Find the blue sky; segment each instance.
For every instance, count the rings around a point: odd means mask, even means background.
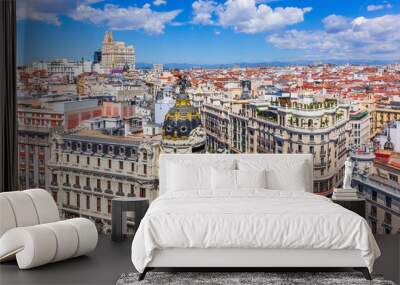
[[[400,61],[400,0],[385,1],[375,0],[348,0],[344,1],[326,0],[281,1],[277,0],[227,0],[221,1],[199,0],[195,1],[181,0],[160,0],[144,1],[120,0],[17,0],[17,44],[18,64],[26,64],[34,61],[58,58],[91,59],[95,50],[101,47],[104,31],[111,30],[115,39],[134,45],[138,62],[155,63],[178,63],[211,64],[243,62],[254,62],[335,59],[347,60],[368,59]]]

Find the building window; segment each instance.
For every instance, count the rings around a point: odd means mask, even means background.
[[[52,184],[58,185],[57,184],[57,179],[58,181],[57,177],[57,174],[52,174]]]
[[[132,183],[130,186],[130,194],[133,196],[135,196],[134,190],[134,186]]]
[[[90,179],[88,176],[86,179],[86,186],[89,187],[90,187]]]
[[[118,184],[118,192],[123,192],[123,185],[120,181]]]
[[[387,196],[385,198],[386,206],[389,208],[391,208],[392,201],[391,197]]]
[[[86,207],[89,211],[90,207],[90,196],[88,195],[86,195]]]
[[[312,154],[314,154],[314,147],[312,146],[309,147],[309,152]]]
[[[107,181],[107,189],[111,189],[111,181]]]
[[[386,212],[385,211],[384,222],[385,224],[390,225],[391,225],[392,219],[392,217],[390,213]]]
[[[143,166],[143,171],[144,175],[147,175],[147,166],[145,163]]]
[[[372,233],[376,234],[377,232],[377,225],[375,221],[371,221],[371,225]]]
[[[79,176],[75,176],[75,184],[78,186],[80,186],[80,180]]]
[[[86,161],[88,166],[90,163],[90,157],[87,157]]]
[[[97,188],[100,189],[101,189],[101,183],[100,179],[97,179]]]
[[[298,152],[301,153],[302,153],[302,145],[298,145]]]
[[[110,168],[110,170],[112,166],[112,162],[109,158],[108,163],[108,168]]]
[[[147,153],[147,151],[143,151],[143,160],[147,160],[148,156]]]
[[[109,198],[108,200],[108,214],[111,214],[112,206],[111,200]]]
[[[52,192],[52,195],[55,202],[57,203],[57,192]]]
[[[101,165],[101,160],[99,157],[97,160],[97,166],[100,167]]]
[[[76,163],[79,164],[80,162],[80,158],[78,154],[76,157]]]
[[[97,197],[97,204],[96,202],[97,206],[96,204],[97,208],[97,212],[101,212],[101,198],[99,197]]]
[[[377,192],[376,191],[372,191],[372,199],[373,201],[377,201]]]
[[[66,157],[66,161],[69,162],[70,160],[69,154],[67,154]]]
[[[76,194],[77,202],[77,207],[79,210],[80,206],[80,194],[78,193]]]
[[[140,197],[145,197],[146,192],[145,194],[145,188],[140,188]]]
[[[298,136],[299,141],[300,140],[302,140],[302,135],[300,133]]]
[[[59,155],[60,154],[56,153],[56,162],[60,161],[59,160]]]
[[[371,216],[375,218],[377,217],[377,207],[372,205],[371,208]]]
[[[135,166],[135,164],[133,163],[131,163],[131,171],[134,172]]]
[[[122,170],[123,170],[123,161],[119,161],[119,169]]]
[[[67,198],[67,204],[69,207],[70,203],[70,192],[66,192]]]
[[[389,180],[396,182],[398,182],[398,176],[393,174],[389,173]]]
[[[314,135],[310,135],[310,141],[312,141],[313,143],[314,139]]]
[[[66,174],[65,178],[65,182],[68,186],[70,184],[69,179],[69,174]]]

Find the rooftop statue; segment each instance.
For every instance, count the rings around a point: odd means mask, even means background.
[[[187,88],[190,87],[191,87],[191,85],[190,81],[186,75],[182,75],[177,81],[177,82],[176,86],[179,87],[179,92],[180,94],[184,94],[185,93]]]

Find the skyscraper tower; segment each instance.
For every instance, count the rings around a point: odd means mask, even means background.
[[[101,65],[110,71],[113,69],[123,69],[126,65],[131,70],[135,69],[135,50],[133,46],[125,46],[125,42],[119,41],[114,41],[113,39],[112,32],[107,31],[104,36],[103,45],[101,51]]]

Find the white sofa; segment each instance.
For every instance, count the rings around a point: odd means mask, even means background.
[[[30,189],[23,191],[17,191],[0,193],[0,262],[16,259],[20,269],[27,269],[62,260],[83,255],[95,249],[98,239],[98,234],[94,223],[87,219],[81,218],[77,218],[60,221],[57,207],[51,195],[46,191],[42,189]]]

